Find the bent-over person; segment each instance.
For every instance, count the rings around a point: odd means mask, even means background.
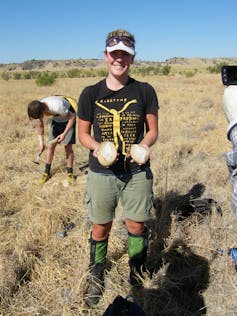
[[[75,142],[75,138],[76,115],[75,110],[77,106],[77,103],[72,97],[53,95],[52,96],[48,96],[40,100],[33,100],[28,105],[28,115],[30,119],[37,119],[38,123],[37,127],[39,140],[39,147],[38,149],[39,155],[45,150],[44,135],[44,117],[52,117],[49,132],[47,150],[46,154],[45,169],[39,181],[42,185],[50,179],[50,172],[56,146],[61,142],[64,146],[66,155],[67,173],[67,177],[69,184],[74,182],[73,168],[74,158],[74,152],[72,146]]]

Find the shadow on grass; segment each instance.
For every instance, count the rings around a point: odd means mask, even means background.
[[[182,240],[175,240],[169,249],[165,252],[163,257],[166,267],[165,274],[161,275],[157,274],[152,281],[155,286],[151,289],[141,289],[139,294],[142,305],[144,309],[149,316],[197,316],[206,315],[206,308],[202,293],[208,286],[209,282],[209,265],[207,259],[194,253]]]
[[[189,192],[184,195],[179,195],[173,191],[167,192],[163,199],[159,198],[154,198],[155,219],[152,219],[150,222],[146,223],[152,232],[149,248],[149,255],[147,260],[149,269],[151,273],[156,272],[161,267],[162,263],[162,259],[161,254],[166,246],[165,241],[170,235],[171,221],[171,215],[177,214],[177,217],[183,218],[192,215],[192,213],[190,210],[190,199],[198,198],[202,195],[205,190],[205,186],[199,182],[191,188]]]
[[[204,301],[201,292],[208,287],[209,279],[209,265],[207,259],[194,253],[182,240],[175,240],[168,250],[163,250],[167,247],[165,240],[170,236],[171,215],[176,214],[178,220],[191,216],[196,210],[190,208],[190,200],[200,198],[205,190],[205,186],[201,182],[192,187],[188,193],[184,195],[179,195],[173,191],[167,192],[163,200],[158,198],[154,200],[155,214],[156,219],[147,224],[152,231],[147,262],[147,266],[152,278],[152,283],[156,282],[153,289],[140,289],[138,293],[133,293],[138,297],[149,316],[189,316],[206,315],[206,310]],[[160,275],[159,270],[164,265],[164,273]],[[205,211],[202,216],[205,216]]]

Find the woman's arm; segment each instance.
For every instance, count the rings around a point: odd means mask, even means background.
[[[151,113],[146,115],[146,122],[145,120],[146,126],[146,133],[143,139],[140,143],[142,145],[144,145],[150,147],[155,143],[158,138],[158,113]]]

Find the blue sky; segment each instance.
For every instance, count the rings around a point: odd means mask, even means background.
[[[118,28],[123,28],[133,33],[136,39],[136,60],[161,61],[174,57],[201,57],[205,58],[222,57],[237,57],[237,38],[236,34],[237,26],[237,0],[128,0],[113,1],[105,0],[57,0],[3,0],[0,6],[0,63],[16,63],[34,59],[59,59],[96,58],[103,59],[104,42],[107,33]]]

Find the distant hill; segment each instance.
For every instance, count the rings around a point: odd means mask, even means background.
[[[20,71],[28,71],[32,70],[43,71],[61,71],[68,70],[74,68],[99,68],[105,67],[104,59],[79,59],[57,60],[37,60],[33,59],[18,63],[0,64],[0,71],[13,71],[11,72]],[[200,68],[211,66],[218,63],[237,64],[237,58],[187,58],[175,57],[161,62],[157,61],[147,61],[135,60],[135,66],[158,66],[166,64],[179,68],[195,68],[202,67]]]

